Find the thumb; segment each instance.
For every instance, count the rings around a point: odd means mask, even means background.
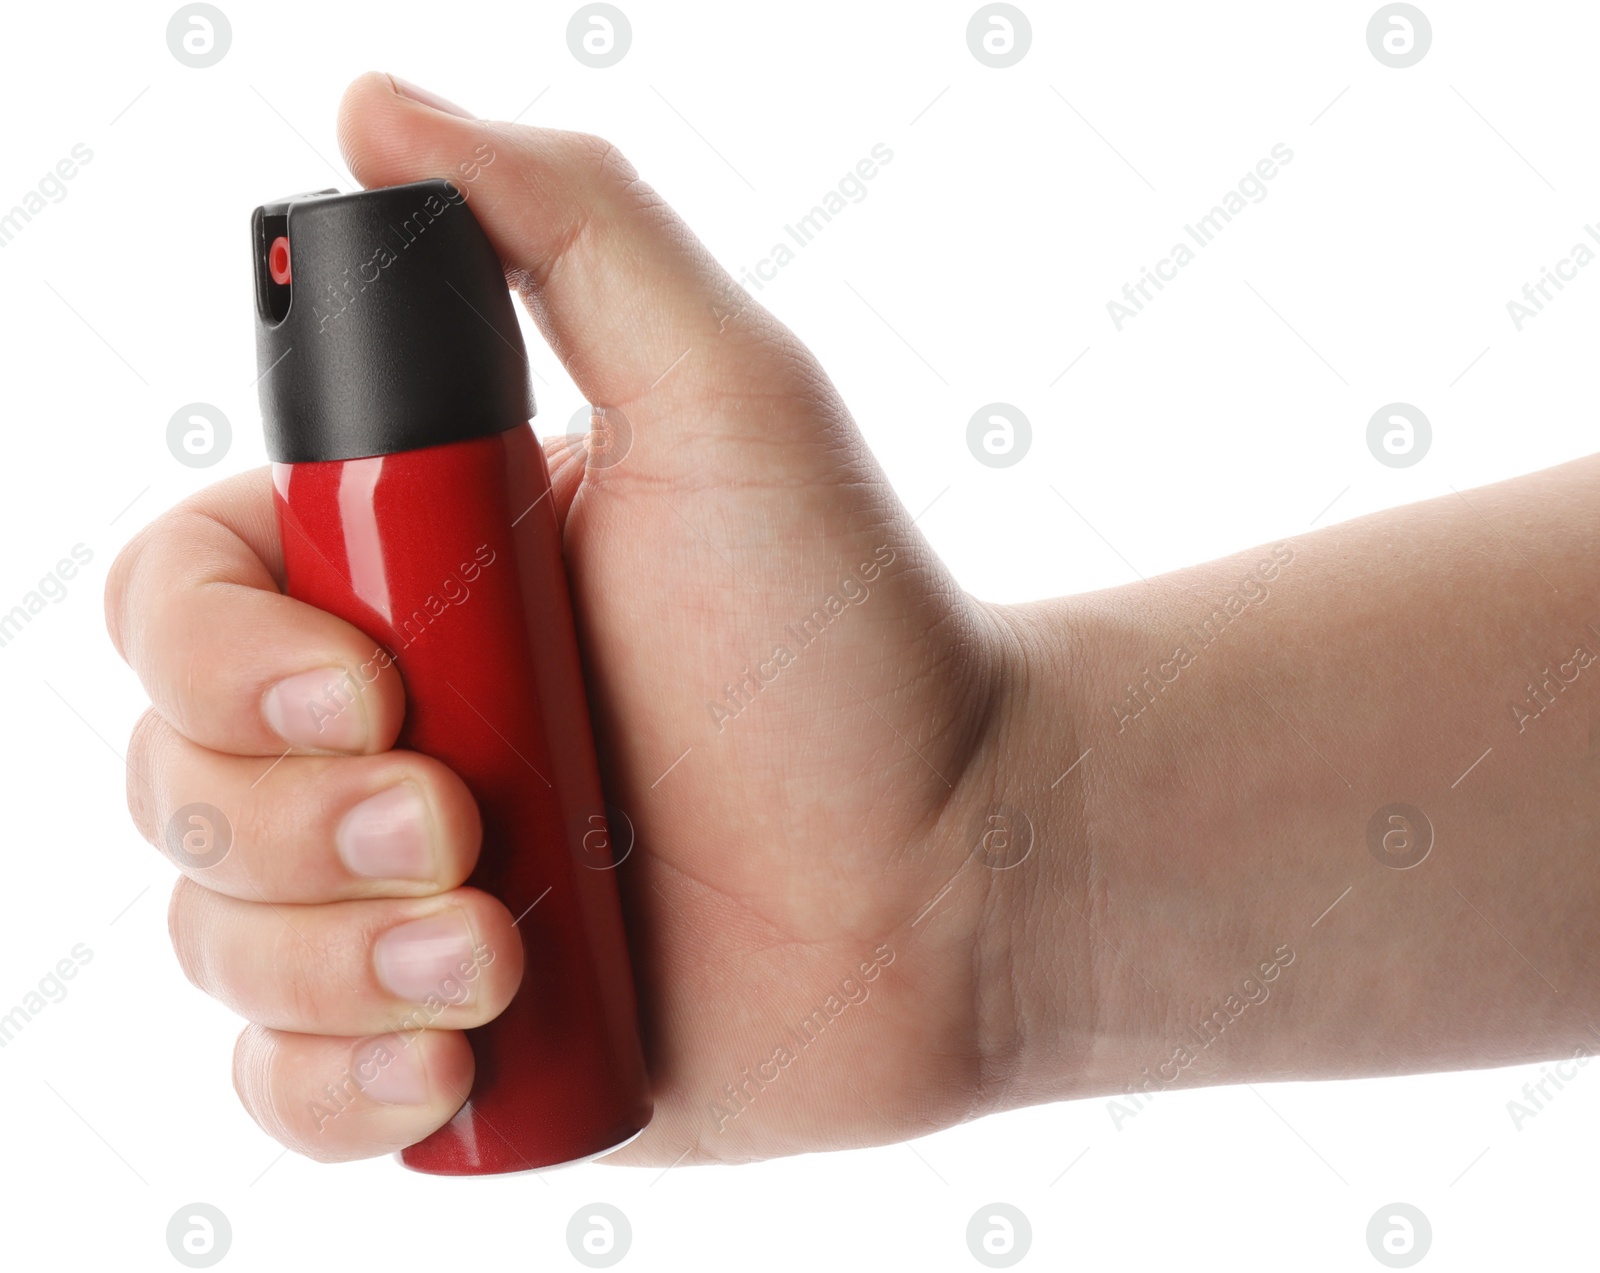
[[[795,439],[818,443],[818,416],[837,422],[844,414],[835,400],[818,413],[819,398],[833,393],[802,344],[747,296],[609,142],[579,134],[478,120],[439,98],[382,74],[368,72],[352,84],[341,103],[337,136],[352,173],[367,188],[445,177],[462,189],[547,341],[591,404],[622,411],[634,428],[634,458],[662,477],[688,463],[684,443],[702,468],[715,444],[757,434],[770,443],[786,427]]]

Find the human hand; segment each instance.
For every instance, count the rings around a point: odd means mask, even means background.
[[[744,294],[611,146],[594,138],[471,120],[426,95],[368,74],[347,92],[338,132],[352,171],[368,187],[453,175],[476,159],[468,198],[540,327],[589,402],[626,416],[633,442],[622,461],[601,466],[559,434],[546,442],[608,797],[633,821],[639,843],[620,870],[657,1111],[647,1132],[612,1161],[639,1163],[744,1159],[893,1140],[961,1120],[1016,1095],[1023,1000],[1012,966],[1027,892],[973,859],[973,822],[995,790],[1000,694],[1018,639],[1005,617],[965,596],[921,539],[822,370],[798,340]],[[194,982],[251,1020],[236,1049],[235,1082],[246,1108],[271,1135],[312,1158],[347,1160],[412,1144],[448,1119],[471,1087],[472,1059],[461,1030],[492,1018],[515,993],[523,954],[504,906],[463,884],[477,856],[479,825],[464,784],[435,761],[391,749],[406,706],[393,668],[365,686],[359,711],[340,714],[342,755],[320,754],[286,725],[299,695],[368,660],[373,643],[349,625],[285,597],[268,473],[260,470],[206,490],[148,527],[121,555],[107,585],[108,628],[154,699],[131,742],[129,796],[136,823],[158,845],[171,812],[195,799],[223,808],[235,831],[228,858],[180,878],[169,913],[179,961]],[[470,1002],[450,1007],[351,1100],[357,1116],[318,1117],[318,1099],[410,1013],[454,935],[494,950]],[[373,795],[367,822],[350,812]]]

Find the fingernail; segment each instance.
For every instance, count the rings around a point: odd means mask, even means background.
[[[378,980],[399,999],[420,1003],[436,997],[458,1005],[469,1000],[474,983],[464,980],[460,968],[472,965],[472,940],[464,919],[457,911],[449,912],[405,923],[384,934],[375,945],[374,959]]]
[[[330,667],[290,676],[271,687],[262,700],[262,711],[267,724],[285,742],[295,746],[336,751],[362,751],[367,741],[367,721],[359,683],[342,668]]]
[[[417,102],[435,110],[464,119],[475,119],[471,112],[430,91],[391,73],[389,77],[396,93],[401,96]]]
[[[411,782],[403,782],[365,799],[350,809],[336,830],[336,845],[342,862],[353,874],[373,879],[426,880],[434,874],[434,857],[427,810],[421,794]]]
[[[396,1105],[422,1105],[428,1098],[428,1086],[419,1049],[412,1042],[399,1035],[388,1035],[359,1042],[353,1050],[351,1071],[358,1079],[363,1094],[380,1103]]]

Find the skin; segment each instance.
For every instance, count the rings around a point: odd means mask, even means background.
[[[963,593],[911,524],[823,371],[796,338],[746,296],[610,145],[591,137],[478,121],[421,90],[368,74],[346,92],[338,132],[350,170],[368,187],[453,175],[487,143],[494,157],[468,185],[470,201],[534,318],[588,401],[623,410],[635,436],[623,463],[593,470],[563,437],[547,443],[607,793],[635,822],[638,845],[621,871],[656,1119],[613,1163],[731,1162],[893,1141],[1029,1103],[1217,1082],[1400,1073],[1570,1056],[1595,1018],[1600,662],[1573,675],[1575,646],[1600,652],[1598,459],[1357,521],[1125,588],[1021,607],[990,606]],[[143,530],[107,579],[107,628],[153,698],[130,743],[129,803],[138,827],[158,846],[173,810],[202,798],[229,813],[235,845],[217,867],[183,869],[169,908],[174,947],[189,978],[247,1018],[233,1070],[241,1102],[271,1136],[318,1160],[365,1158],[414,1143],[449,1119],[471,1085],[473,1058],[460,1030],[492,1018],[516,991],[522,954],[504,907],[462,884],[478,854],[479,820],[463,783],[436,761],[392,749],[406,705],[392,668],[366,686],[346,754],[285,751],[263,706],[272,685],[301,672],[366,663],[372,643],[351,626],[283,596],[281,553],[264,469],[207,489]],[[387,1033],[417,1005],[383,988],[374,951],[396,924],[428,915],[461,922],[494,954],[472,990],[403,1048]],[[404,780],[425,799],[431,848],[424,879],[366,879],[342,865],[334,836],[355,803]],[[719,720],[708,706],[865,564],[889,556],[858,599],[744,708]],[[1368,821],[1382,805],[1420,806],[1433,828],[1433,852],[1408,870],[1369,846]],[[344,1114],[316,1126],[310,1102],[387,1039],[395,1082],[356,1093]],[[817,1041],[778,1069],[773,1052],[831,996],[839,1011]],[[1539,716],[1513,718],[1525,684],[1560,664],[1572,678]],[[1241,592],[1212,644],[1189,633]],[[1190,1028],[1220,1010],[1223,1027],[1204,1048]],[[1153,669],[1143,708],[1126,694]]]

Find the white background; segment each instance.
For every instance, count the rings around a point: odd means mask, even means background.
[[[94,159],[0,254],[0,394],[6,453],[0,479],[0,611],[18,603],[75,543],[93,551],[90,566],[0,654],[6,823],[0,1014],[79,942],[94,952],[69,989],[0,1051],[0,1238],[10,1267],[175,1268],[163,1232],[178,1207],[199,1200],[224,1209],[235,1233],[224,1268],[575,1268],[563,1235],[575,1208],[598,1199],[624,1208],[635,1233],[624,1268],[976,1268],[963,1234],[977,1207],[1005,1200],[1031,1217],[1034,1247],[1022,1267],[1376,1269],[1363,1233],[1380,1205],[1408,1201],[1433,1221],[1433,1269],[1550,1268],[1586,1249],[1600,1075],[1595,1065],[1517,1131],[1505,1107],[1540,1067],[1379,1081],[1169,1093],[1117,1130],[1101,1100],[1026,1110],[902,1145],[732,1169],[577,1169],[547,1177],[452,1181],[409,1174],[388,1160],[326,1168],[285,1155],[242,1112],[228,1078],[235,1019],[184,981],[168,945],[163,907],[175,873],[127,821],[120,750],[145,699],[104,638],[100,591],[118,547],[158,512],[211,480],[261,464],[245,228],[253,205],[286,192],[348,182],[333,137],[335,103],[362,69],[390,69],[489,116],[598,132],[613,139],[731,269],[752,264],[878,142],[895,154],[868,190],[758,296],[818,351],[907,505],[969,590],[1002,601],[1108,586],[1363,513],[1536,469],[1591,450],[1597,263],[1518,333],[1505,305],[1600,220],[1594,5],[1426,3],[1434,44],[1411,69],[1381,66],[1364,38],[1375,3],[1057,6],[1026,0],[1033,45],[1012,69],[980,66],[964,37],[975,3],[624,3],[634,42],[620,65],[596,71],[574,61],[564,35],[574,4],[224,4],[234,42],[218,66],[191,70],[167,51],[168,4],[10,5],[0,51],[0,211],[82,142]],[[1117,332],[1105,306],[1280,141],[1295,159],[1140,317]],[[995,400],[1016,404],[1033,422],[1033,450],[1011,469],[981,467],[965,448],[968,417]],[[169,416],[194,400],[216,404],[233,424],[232,449],[209,471],[180,466],[164,442]],[[1365,449],[1367,418],[1398,399],[1432,420],[1433,449],[1411,469],[1384,468]],[[582,400],[529,326],[543,424],[562,428]]]

